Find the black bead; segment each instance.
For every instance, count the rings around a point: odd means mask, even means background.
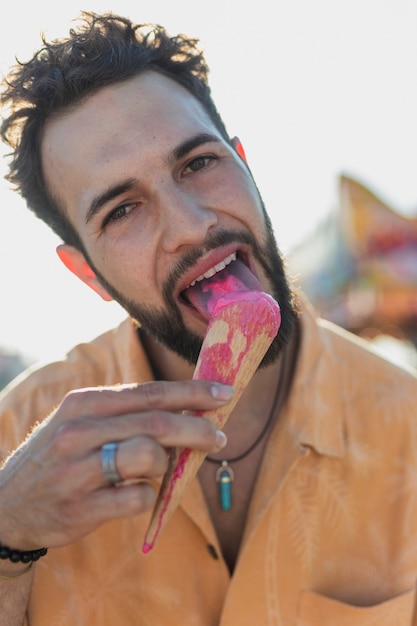
[[[10,553],[9,558],[12,562],[16,563],[20,561],[21,557],[21,553],[19,551],[13,550]]]
[[[10,554],[10,550],[6,547],[5,546],[1,546],[0,549],[0,559],[8,559]]]
[[[15,563],[20,562],[24,563],[28,563],[32,561],[36,561],[47,553],[47,548],[41,548],[36,550],[30,551],[22,551],[11,549],[6,546],[0,546],[0,559],[8,559]]]

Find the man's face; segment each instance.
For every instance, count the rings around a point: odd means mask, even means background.
[[[227,263],[226,273],[240,267],[246,280],[275,296],[281,305],[283,320],[280,335],[287,335],[291,317],[288,292],[281,263],[258,191],[246,166],[233,148],[221,136],[199,102],[181,86],[155,72],[147,72],[122,83],[103,88],[74,109],[49,121],[44,132],[41,151],[43,171],[50,192],[67,215],[79,234],[92,267],[106,289],[146,330],[189,361],[195,362],[207,324],[207,315],[193,306],[187,296],[187,289],[193,282],[222,268]]]

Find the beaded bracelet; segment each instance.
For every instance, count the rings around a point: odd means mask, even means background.
[[[30,551],[21,551],[14,549],[12,549],[0,544],[0,559],[8,559],[14,563],[22,562],[23,563],[29,563],[33,561],[36,561],[47,553],[47,548],[41,548],[36,550]]]

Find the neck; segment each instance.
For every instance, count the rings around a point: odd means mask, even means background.
[[[189,364],[187,361],[157,341],[151,336],[144,332],[140,332],[140,337],[146,352],[155,377],[156,379],[169,381],[182,380],[191,379],[194,371],[194,366]]]

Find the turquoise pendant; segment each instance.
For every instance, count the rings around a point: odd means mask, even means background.
[[[234,473],[231,467],[229,466],[227,461],[222,461],[221,465],[218,469],[216,473],[216,480],[219,485],[219,494],[220,504],[223,511],[227,511],[230,510],[232,503],[232,483],[234,480]]]

